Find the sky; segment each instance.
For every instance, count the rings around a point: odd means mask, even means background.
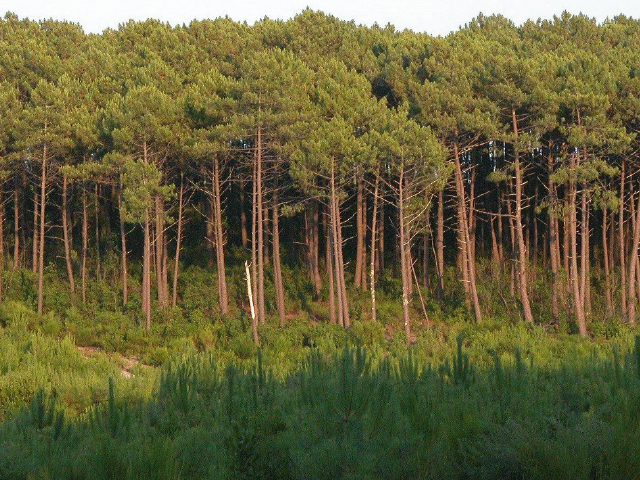
[[[613,17],[621,13],[636,18],[640,18],[640,0],[475,0],[246,0],[4,0],[0,0],[0,14],[10,11],[19,16],[37,20],[48,18],[70,21],[81,24],[87,33],[99,33],[106,28],[114,28],[130,19],[139,20],[154,18],[173,25],[187,23],[192,20],[228,16],[237,21],[246,21],[251,24],[264,17],[284,19],[290,18],[307,7],[333,15],[344,20],[354,20],[359,24],[369,25],[376,23],[383,26],[390,23],[399,29],[410,29],[435,35],[445,35],[463,26],[480,12],[486,15],[499,13],[520,24],[528,19],[549,18],[560,14],[565,10],[571,13],[583,13],[600,21]]]

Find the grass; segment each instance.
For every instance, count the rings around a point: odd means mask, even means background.
[[[575,336],[569,316],[554,324],[541,314],[537,323],[529,325],[517,319],[517,307],[502,302],[508,287],[497,278],[479,288],[487,319],[477,326],[470,322],[460,293],[454,287],[442,304],[426,293],[429,322],[421,321],[421,307],[414,311],[415,344],[406,347],[395,279],[380,280],[378,322],[370,322],[367,293],[351,292],[352,326],[349,331],[326,322],[326,292],[313,299],[303,273],[289,270],[287,306],[292,315],[283,329],[272,316],[260,330],[260,350],[252,343],[249,319],[242,308],[242,284],[231,274],[232,314],[224,318],[217,312],[214,273],[192,266],[181,276],[181,302],[177,308],[154,312],[152,329],[146,333],[140,324],[137,285],[132,281],[130,306],[121,308],[116,282],[89,283],[89,301],[85,306],[65,290],[64,282],[49,269],[46,315],[35,315],[31,272],[16,272],[0,306],[0,479],[195,479],[337,479],[397,478],[504,479],[599,479],[640,478],[640,347],[636,330],[602,315],[602,302],[595,291],[590,338]],[[541,273],[531,295],[538,307],[549,304]]]

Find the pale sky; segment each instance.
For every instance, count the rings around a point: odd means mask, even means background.
[[[86,32],[98,33],[107,28],[117,28],[118,24],[130,19],[139,20],[154,18],[173,24],[189,23],[193,19],[215,18],[226,15],[237,21],[246,21],[251,24],[265,16],[272,18],[288,19],[307,7],[325,12],[345,20],[354,20],[358,23],[370,25],[376,22],[381,25],[392,24],[399,29],[407,28],[436,35],[444,35],[459,28],[481,12],[486,15],[499,13],[519,24],[528,19],[549,18],[566,10],[572,13],[583,13],[600,21],[621,13],[636,18],[640,17],[640,0],[472,0],[261,0],[77,0],[0,0],[0,16],[9,10],[19,16],[37,20],[48,18],[73,21],[82,25]]]

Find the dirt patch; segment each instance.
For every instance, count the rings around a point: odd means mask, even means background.
[[[85,359],[87,359],[100,354],[105,354],[110,359],[116,362],[120,369],[121,374],[126,378],[130,378],[134,377],[133,369],[140,364],[140,359],[137,357],[131,357],[122,355],[118,353],[113,354],[109,354],[99,347],[81,346],[77,347]]]

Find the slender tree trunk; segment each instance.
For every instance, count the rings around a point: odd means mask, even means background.
[[[161,309],[166,306],[164,302],[164,293],[162,273],[163,250],[163,217],[164,215],[162,203],[159,196],[157,194],[154,200],[155,222],[155,231],[153,237],[153,241],[155,261],[155,268],[158,303]]]
[[[329,207],[327,206],[324,213],[325,217],[324,225],[325,227],[325,236],[327,239],[325,246],[325,260],[326,258],[325,266],[328,278],[329,300],[330,323],[337,324],[336,309],[335,287],[334,283],[335,275],[332,257],[333,257],[333,229],[332,222],[330,225],[331,213]]]
[[[252,223],[251,227],[252,257],[251,272],[252,290],[254,298],[254,306],[256,306],[257,284],[257,273],[258,269],[257,254],[258,249],[257,240],[257,182],[256,178],[257,166],[255,161],[252,170]],[[256,313],[256,318],[258,318],[257,311]]]
[[[370,284],[371,306],[372,321],[377,321],[376,298],[376,244],[377,222],[378,208],[379,176],[379,169],[376,170],[375,180],[373,202],[373,208],[371,232],[371,247],[370,270]]]
[[[40,231],[38,248],[39,246],[38,271],[38,314],[42,314],[43,308],[44,255],[45,241],[45,230],[46,220],[45,216],[46,194],[47,167],[48,153],[46,144],[43,148],[41,181],[40,190]]]
[[[402,277],[402,293],[403,315],[403,320],[407,343],[411,343],[411,329],[409,307],[410,296],[408,283],[412,280],[409,270],[408,260],[406,255],[408,243],[404,212],[405,190],[404,166],[402,166],[400,172],[398,188],[399,195],[398,200],[400,239],[400,257]]]
[[[62,204],[63,241],[64,239],[64,244],[66,265],[71,294],[75,292],[75,286],[73,270],[73,265],[71,255],[71,247],[69,238],[68,203],[67,199],[68,193],[68,180],[66,174],[63,174],[63,181]]]
[[[576,188],[575,181],[571,178],[569,186],[569,223],[570,245],[571,269],[571,281],[576,319],[580,333],[583,337],[587,335],[586,323],[580,288],[577,255],[577,223]],[[571,154],[571,171],[575,171],[576,166],[575,155]]]
[[[638,204],[635,210],[636,217],[633,227],[633,241],[631,250],[629,256],[628,290],[628,305],[627,309],[628,315],[628,321],[631,325],[635,325],[636,307],[636,272],[638,261],[638,249],[640,245],[640,192],[638,198]],[[631,197],[631,202],[633,202],[633,197]]]
[[[364,268],[363,261],[363,253],[365,240],[364,238],[365,230],[363,218],[363,196],[364,187],[362,178],[358,178],[357,184],[356,207],[356,261],[354,282],[357,288],[362,288],[363,286],[361,281],[363,277],[362,273]]]
[[[626,291],[627,287],[626,282],[625,260],[626,256],[625,251],[625,245],[624,224],[625,184],[626,180],[625,171],[626,163],[623,157],[621,168],[620,193],[619,217],[618,222],[619,244],[619,257],[621,281],[620,291],[621,295],[621,308],[623,317],[627,317],[627,304]]]
[[[94,187],[95,213],[94,211],[95,228],[96,250],[96,279],[99,281],[101,278],[101,261],[100,244],[100,240],[99,201],[99,195],[98,184],[96,183]]]
[[[547,158],[548,176],[548,185],[549,195],[551,199],[551,204],[549,207],[548,221],[549,227],[549,238],[551,257],[552,283],[552,312],[554,320],[557,323],[559,319],[558,302],[558,264],[559,259],[556,253],[558,248],[557,227],[557,220],[552,209],[556,206],[556,188],[553,181],[553,153],[550,151]]]
[[[32,248],[33,252],[32,259],[32,267],[33,273],[37,273],[38,269],[38,260],[39,248],[38,244],[39,234],[39,194],[37,189],[34,194],[34,206],[33,229],[33,237]]]
[[[336,280],[339,305],[340,307],[338,311],[342,313],[342,325],[347,329],[350,325],[349,310],[346,289],[346,285],[344,275],[344,262],[342,256],[342,243],[341,224],[339,202],[337,196],[335,181],[335,159],[332,159],[331,172],[331,198],[333,210],[332,215],[334,246],[334,262],[336,269]]]
[[[463,255],[467,260],[471,260],[470,244],[469,233],[467,224],[466,205],[465,195],[462,177],[462,172],[459,155],[458,146],[454,141],[454,155],[456,175],[456,187],[458,195],[459,211],[459,226],[462,230],[462,236],[464,253]],[[470,261],[466,261],[466,266],[468,270],[467,279],[469,283],[469,290],[475,314],[476,322],[480,322],[482,318],[477,292],[475,276],[475,265]]]
[[[610,315],[613,309],[612,301],[610,272],[609,253],[609,246],[607,240],[608,222],[607,209],[603,207],[602,232],[602,240],[603,258],[605,281],[605,297],[607,314]]]
[[[367,260],[367,246],[366,242],[368,222],[367,217],[367,207],[368,209],[366,191],[365,189],[365,195],[363,195],[362,210],[362,219],[363,237],[362,260],[361,283],[361,289],[364,291],[368,290]]]
[[[224,249],[224,236],[222,218],[221,195],[221,190],[219,166],[219,161],[217,157],[214,160],[213,185],[214,189],[213,204],[215,220],[214,226],[215,236],[217,267],[218,271],[219,297],[221,311],[223,315],[227,315],[229,310],[228,290],[226,276],[226,271]]]
[[[509,196],[507,199],[507,213],[509,221],[510,245],[510,295],[513,300],[517,294],[515,294],[516,286],[515,288],[517,273],[516,271],[517,257],[515,223],[512,206],[511,196],[513,195],[513,179],[509,178]]]
[[[248,239],[247,220],[245,208],[245,182],[240,180],[240,213],[241,235],[241,240],[243,248],[247,248],[248,243]]]
[[[471,173],[471,177],[469,197],[468,225],[469,233],[469,249],[468,261],[476,265],[476,260],[475,252],[476,250],[476,227],[475,204],[475,191],[476,169],[472,167]]]
[[[17,270],[20,265],[20,230],[19,199],[20,193],[17,180],[16,183],[13,194],[14,227],[14,241],[13,264],[13,270]]]
[[[258,328],[258,323],[255,308],[252,286],[253,281],[250,277],[250,273],[249,266],[245,260],[245,268],[247,287],[249,300],[252,319],[252,332],[253,340],[255,345],[259,345]]]
[[[145,326],[146,330],[150,330],[151,326],[151,249],[150,218],[149,209],[148,205],[145,209],[145,214],[143,232],[144,237],[143,248],[143,281],[142,285],[143,291],[143,299],[142,304],[143,312],[145,315]],[[149,164],[148,149],[146,142],[143,145],[143,160],[145,164]]]
[[[151,274],[150,270],[151,256],[150,222],[149,217],[149,209],[148,206],[145,210],[144,231],[144,242],[143,265],[143,311],[145,315],[145,326],[146,330],[150,330],[151,326]]]
[[[422,284],[424,289],[429,289],[429,277],[428,273],[429,269],[429,237],[428,232],[425,232],[422,237]]]
[[[279,221],[278,202],[276,194],[274,192],[274,203],[272,208],[273,216],[272,233],[273,243],[274,283],[276,287],[276,302],[279,315],[280,327],[284,327],[286,317],[284,291],[281,268],[280,248],[279,229]]]
[[[0,302],[3,302],[4,286],[5,255],[4,242],[5,207],[4,204],[4,184],[0,182]]]
[[[120,174],[118,196],[119,219],[121,246],[121,268],[123,295],[123,306],[126,306],[128,302],[128,282],[127,259],[127,253],[126,232],[124,220],[122,213],[123,203],[122,193],[123,191],[122,176]],[[83,190],[83,264],[86,263],[86,199],[84,196],[84,188]],[[83,276],[83,302],[85,301],[84,284],[84,273]],[[83,265],[83,271],[86,271],[86,265]]]
[[[383,198],[384,185],[381,185],[381,190],[379,210],[379,217],[378,222],[379,226],[379,230],[378,234],[379,240],[377,260],[378,264],[376,270],[379,275],[383,273],[385,266],[384,262],[385,252],[385,230],[384,213],[385,207],[384,203]]]
[[[501,261],[500,256],[497,237],[496,232],[495,223],[498,217],[494,217],[492,216],[490,220],[490,230],[492,246],[492,272],[495,267],[499,267]]]
[[[258,259],[258,316],[260,324],[265,324],[265,307],[264,284],[264,233],[263,231],[264,225],[262,177],[262,130],[260,125],[258,125],[257,132],[256,155],[256,176],[257,216],[257,245],[258,249],[257,253]]]
[[[312,216],[311,230],[313,241],[313,245],[311,254],[311,258],[313,262],[313,272],[316,295],[319,295],[322,289],[322,279],[319,268],[319,210],[317,202],[313,201],[312,204]]]
[[[590,282],[589,265],[590,261],[589,236],[590,235],[589,226],[588,193],[586,190],[586,185],[584,185],[581,197],[581,275],[580,279],[581,283],[581,293],[586,317],[590,316]]]
[[[178,282],[182,235],[183,213],[184,183],[184,172],[181,172],[180,177],[180,185],[178,199],[178,218],[176,242],[176,249],[174,263],[172,298],[172,306],[176,307],[177,303],[178,289]]]
[[[86,303],[86,287],[87,267],[88,245],[88,208],[86,196],[86,190],[83,185],[83,191],[82,189],[83,196],[82,200],[83,204],[82,236],[82,250],[81,273],[81,286],[82,300],[83,304]]]
[[[537,262],[539,255],[539,245],[538,220],[535,214],[535,208],[539,203],[539,187],[536,183],[535,192],[535,197],[534,204],[530,207],[531,221],[533,225],[533,251],[532,251],[534,262]]]
[[[497,226],[498,243],[497,244],[500,262],[501,270],[504,274],[504,244],[503,221],[503,216],[502,211],[504,201],[503,198],[504,196],[502,190],[498,190],[498,214],[497,219],[498,227]]]
[[[314,285],[314,290],[316,297],[320,294],[322,287],[322,282],[319,270],[319,237],[318,230],[319,226],[318,209],[316,201],[310,201],[308,208],[304,210],[305,233],[305,242],[307,261],[310,279]]]
[[[526,256],[526,248],[524,238],[522,215],[522,193],[523,181],[520,162],[518,136],[519,132],[518,127],[515,109],[512,109],[512,118],[514,137],[514,156],[515,178],[515,221],[517,240],[518,262],[520,293],[520,297],[523,309],[525,320],[530,323],[533,323],[533,317],[529,301],[527,287]]]
[[[444,270],[445,266],[444,259],[444,191],[443,189],[438,192],[437,226],[436,227],[436,260],[438,280],[438,298],[441,302],[444,297]]]

